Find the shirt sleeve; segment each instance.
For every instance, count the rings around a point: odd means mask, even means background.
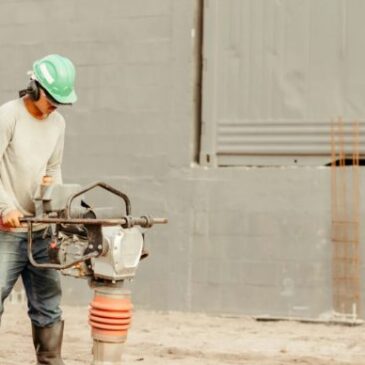
[[[0,110],[0,166],[3,160],[5,151],[10,143],[14,132],[15,122],[15,118]],[[5,191],[2,180],[0,174],[0,215],[3,215],[16,208],[10,198],[7,192]]]
[[[64,127],[61,132],[54,150],[49,160],[48,161],[46,171],[46,175],[49,176],[53,177],[53,183],[56,184],[62,184],[62,179],[61,166],[63,157],[64,141]]]

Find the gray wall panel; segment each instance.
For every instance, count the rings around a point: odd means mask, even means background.
[[[251,165],[296,164],[323,164],[329,161],[331,121],[342,115],[347,121],[358,120],[363,131],[365,110],[362,102],[365,85],[362,69],[363,60],[365,56],[362,35],[365,30],[361,17],[364,4],[356,1],[321,1],[227,0],[207,0],[205,4],[204,63],[203,121],[205,126],[203,135],[201,161],[208,164],[206,154],[211,155],[210,162],[219,165]],[[310,130],[304,130],[310,125]],[[363,155],[365,150],[361,147]]]

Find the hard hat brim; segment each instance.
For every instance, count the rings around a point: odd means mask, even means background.
[[[52,96],[58,103],[63,104],[72,104],[76,102],[78,98],[76,93],[73,89],[72,92],[67,96],[63,97],[50,93]]]

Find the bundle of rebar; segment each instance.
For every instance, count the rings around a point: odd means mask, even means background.
[[[360,193],[360,176],[359,161],[360,139],[360,130],[358,122],[346,123],[340,118],[332,123],[331,134],[332,160],[331,169],[332,199],[332,244],[333,250],[332,254],[333,302],[335,312],[343,316],[358,318],[360,314]]]

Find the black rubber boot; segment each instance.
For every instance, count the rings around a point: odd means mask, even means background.
[[[49,327],[39,327],[33,324],[32,323],[32,327],[33,341],[36,353],[37,359],[37,365],[65,365],[61,357],[61,350],[63,334],[64,321],[60,321]]]

